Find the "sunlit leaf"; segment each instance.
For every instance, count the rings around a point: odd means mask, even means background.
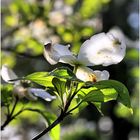
[[[91,102],[107,102],[111,100],[116,100],[117,99],[117,95],[118,95],[116,91],[117,90],[112,89],[114,88],[109,88],[107,89],[95,90],[91,90],[89,93],[84,96],[80,95],[80,96],[84,101]]]
[[[75,99],[77,98],[73,99],[69,108],[69,110],[75,107],[78,103],[77,99]],[[80,108],[79,106],[77,109],[76,107],[76,109],[72,111],[72,115],[76,116],[77,115],[78,115]]]
[[[23,79],[29,80],[43,86],[48,87],[53,87],[52,80],[54,77],[53,76],[49,76],[48,73],[49,72],[36,72],[34,73],[33,73],[29,75],[28,75]]]
[[[127,108],[127,107],[120,103],[120,104],[117,105],[115,109],[115,112],[119,117],[128,118],[132,115],[133,112],[131,108]]]
[[[49,133],[50,136],[52,140],[60,140],[60,124],[59,124],[55,126]],[[51,120],[51,122],[53,121],[55,120]]]
[[[126,87],[121,83],[117,81],[113,80],[103,80],[105,81],[100,81],[94,84],[88,85],[86,89],[86,87],[81,89],[78,93],[80,98],[81,98],[85,101],[94,102],[107,102],[111,100],[117,100],[121,103],[127,107],[128,107],[132,114],[132,111],[130,101],[129,93]]]
[[[72,71],[68,68],[64,67],[59,67],[61,68],[57,68],[51,72],[50,71],[50,75],[54,76],[58,78],[63,78],[70,79],[74,77],[75,77],[75,76]]]
[[[24,78],[31,80],[29,79],[34,79],[47,76],[48,74],[48,72],[36,72],[34,73],[33,73],[29,75],[28,75]]]
[[[64,79],[71,79],[75,76],[74,75],[71,70],[64,68],[58,68],[49,73],[47,72],[36,72],[26,76],[27,77],[24,77],[25,80],[29,80],[43,86],[48,87],[53,87],[52,81],[54,77],[55,77],[61,80],[62,81],[67,81]]]
[[[43,86],[48,87],[53,87],[52,80],[54,77],[53,76],[49,76],[47,77],[41,77],[32,79],[28,79],[28,80],[32,80],[31,81]]]
[[[54,128],[50,130],[49,135],[52,140],[60,140],[60,124],[57,124]],[[46,120],[48,123],[47,128],[49,124],[50,126],[57,118],[58,117],[54,114],[47,112],[46,111],[44,118],[46,115]]]
[[[95,87],[97,87],[101,85],[108,87],[112,87],[113,88],[117,91],[118,95],[117,100],[126,106],[126,107],[131,108],[130,98],[128,90],[125,86],[125,85],[120,82],[113,80],[103,80],[105,81],[101,81],[95,84]]]

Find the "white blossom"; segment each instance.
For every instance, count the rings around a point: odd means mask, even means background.
[[[125,55],[125,51],[126,47],[124,42],[116,37],[116,36],[109,32],[110,33],[104,34],[106,33],[101,33],[93,36],[88,40],[85,41],[82,45],[80,49],[80,51],[78,55],[78,59],[84,62],[87,66],[100,65],[106,66],[119,63],[123,59]]]
[[[101,71],[97,70],[93,71],[93,70],[87,67],[81,66],[82,67],[78,67],[76,73],[77,78],[79,78],[81,80],[86,82],[87,81],[97,82],[103,80],[108,80],[109,78],[109,72],[105,70]]]
[[[63,63],[67,63],[73,66],[78,66],[76,73],[77,78],[78,78],[84,81],[94,81],[93,79],[95,79],[95,81],[105,80],[107,80],[109,77],[109,73],[106,71],[93,71],[89,68],[85,67],[88,66],[101,65],[106,66],[119,63],[120,62],[121,62],[125,55],[126,46],[123,40],[123,38],[118,38],[120,37],[116,35],[118,34],[113,34],[113,32],[108,32],[110,33],[100,33],[91,37],[91,38],[87,40],[82,44],[79,52],[76,58],[69,49],[69,46],[66,46],[58,44],[52,45],[51,43],[45,44],[44,55],[48,62],[53,65],[53,64],[57,64],[59,62]]]
[[[68,46],[66,46],[58,44],[53,45],[49,42],[50,43],[45,44],[44,53],[44,55],[48,62],[53,65],[59,62],[61,57],[61,59],[64,57],[68,56],[72,56],[72,54],[69,49],[70,46],[66,45]]]
[[[14,95],[19,97],[20,98],[26,97],[27,98],[31,100],[36,100],[37,98],[38,97],[39,97],[47,101],[51,101],[56,98],[55,97],[55,96],[50,95],[48,92],[43,89],[36,88],[26,87],[23,86],[21,81],[19,80],[15,80],[19,78],[18,77],[12,69],[8,68],[8,66],[4,65],[3,64],[1,71],[1,76],[2,78],[5,82],[14,84],[13,93]],[[15,81],[10,81],[10,80],[14,80]]]
[[[3,65],[1,71],[1,75],[3,80],[8,83],[15,83],[12,81],[9,80],[17,79],[18,78],[16,74],[9,68],[8,69],[7,65]]]

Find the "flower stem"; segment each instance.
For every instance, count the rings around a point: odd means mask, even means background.
[[[18,102],[18,98],[16,96],[16,99],[12,109],[11,113],[9,112],[9,108],[8,106],[8,111],[7,118],[3,125],[1,126],[1,130],[5,130],[3,129],[15,118],[13,117],[12,116],[15,110],[16,106]]]
[[[43,136],[58,124],[61,123],[62,120],[72,112],[70,111],[72,111],[78,107],[81,103],[79,104],[75,107],[69,111],[68,110],[73,98],[74,98],[77,93],[76,89],[77,89],[77,85],[75,90],[74,93],[72,90],[74,85],[74,81],[71,81],[70,90],[69,95],[67,99],[66,105],[64,107],[62,111],[61,109],[61,113],[59,117],[49,126],[36,136],[31,140],[37,140]],[[76,73],[77,67],[75,66],[73,70],[73,73]]]
[[[47,133],[48,132],[58,124],[63,120],[64,116],[62,115],[60,115],[53,123],[39,134],[32,139],[33,140],[37,140]]]
[[[31,140],[37,140],[43,136],[53,128],[60,123],[61,123],[61,122],[66,116],[70,114],[71,113],[67,113],[66,111],[61,110],[61,113],[59,117],[49,126],[36,136]]]

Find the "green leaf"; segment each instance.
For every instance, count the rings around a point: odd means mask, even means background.
[[[105,87],[106,86],[107,87],[111,87],[115,89],[117,91],[118,95],[117,100],[127,107],[130,108],[131,108],[130,98],[128,90],[125,86],[125,85],[120,82],[113,80],[105,80],[103,81],[97,82],[95,85],[95,87],[101,86],[101,85]]]
[[[54,85],[55,89],[60,96],[63,101],[63,95],[66,91],[66,82],[62,81],[61,80],[57,78],[53,78],[52,83]]]
[[[1,85],[1,99],[2,105],[4,105],[5,106],[10,104],[13,100],[12,91],[13,93],[13,85],[8,84],[6,85]]]
[[[28,75],[25,77],[24,78],[25,80],[29,80],[43,86],[48,87],[53,87],[52,80],[54,77],[53,76],[49,76],[48,72],[37,72],[33,73],[29,75]]]
[[[52,112],[48,112],[46,109],[46,106],[42,105],[44,104],[39,103],[35,103],[36,104],[38,105],[34,105],[34,104],[34,102],[29,102],[28,104],[24,105],[25,108],[23,109],[27,110],[23,112],[25,113],[20,114],[23,116],[24,114],[24,116],[29,118],[33,120],[33,119],[29,113],[28,111],[39,113],[46,121],[45,124],[46,122],[46,127],[47,127],[53,123],[57,118],[57,117],[56,115],[51,113]],[[49,136],[50,136],[52,140],[60,140],[60,124],[58,124],[58,125],[54,127],[54,128],[49,131]],[[20,105],[19,109],[23,108],[21,105],[23,104]],[[32,115],[34,115],[33,113]]]
[[[76,106],[77,106],[78,102],[76,98],[74,98],[71,103],[69,107],[69,111],[70,110]],[[78,107],[72,111],[72,115],[76,116],[77,114],[78,116],[79,110],[81,108]]]
[[[57,124],[56,126],[49,131],[49,135],[52,140],[60,140],[60,124]],[[54,114],[47,112],[45,113],[46,119],[46,120],[48,123],[48,125],[51,125],[57,118],[58,117]],[[48,126],[47,125],[47,127],[48,127]]]
[[[130,118],[131,117],[133,113],[131,108],[127,108],[127,107],[120,103],[119,105],[118,103],[116,107],[115,105],[115,114],[120,117],[126,118]]]
[[[112,89],[114,88],[109,88],[107,89],[95,90],[91,90],[89,93],[84,96],[81,95],[81,97],[84,101],[89,102],[107,102],[111,100],[116,100],[117,99],[117,95],[118,95],[116,91],[117,90]]]
[[[53,78],[55,77],[61,80],[62,81],[67,81],[65,80],[74,78],[74,74],[73,73],[70,69],[62,67],[60,68],[58,68],[54,70],[51,72],[36,72],[26,76],[27,77],[24,77],[25,80],[29,80],[43,86],[48,87],[53,87],[54,85],[52,83]]]
[[[58,78],[71,79],[76,76],[74,74],[69,68],[63,67],[59,67],[61,68],[57,68],[51,72],[50,71],[50,75],[54,76]]]
[[[30,74],[25,77],[27,79],[34,79],[42,77],[48,76],[48,72],[37,72]]]
[[[53,128],[50,132],[49,134],[52,140],[60,140],[60,124],[59,124]]]
[[[98,102],[91,102],[97,109],[100,113],[103,117],[104,115],[102,111],[101,108],[102,103]]]
[[[88,86],[81,89],[78,93],[80,98],[81,98],[85,101],[96,102],[106,102],[112,100],[117,100],[121,103],[127,107],[128,107],[132,114],[132,112],[133,112],[131,108],[129,93],[127,89],[124,84],[121,83],[117,81],[113,80],[103,80],[105,81],[100,81],[94,84],[88,84]]]

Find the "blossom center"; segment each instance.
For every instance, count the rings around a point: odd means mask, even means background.
[[[52,44],[50,43],[48,43],[44,45],[45,47],[46,52],[47,51],[51,51]]]
[[[89,81],[93,82],[97,82],[96,76],[94,74],[90,74],[89,77]]]
[[[120,43],[119,39],[115,38],[113,42],[114,45],[121,45],[121,41]]]

